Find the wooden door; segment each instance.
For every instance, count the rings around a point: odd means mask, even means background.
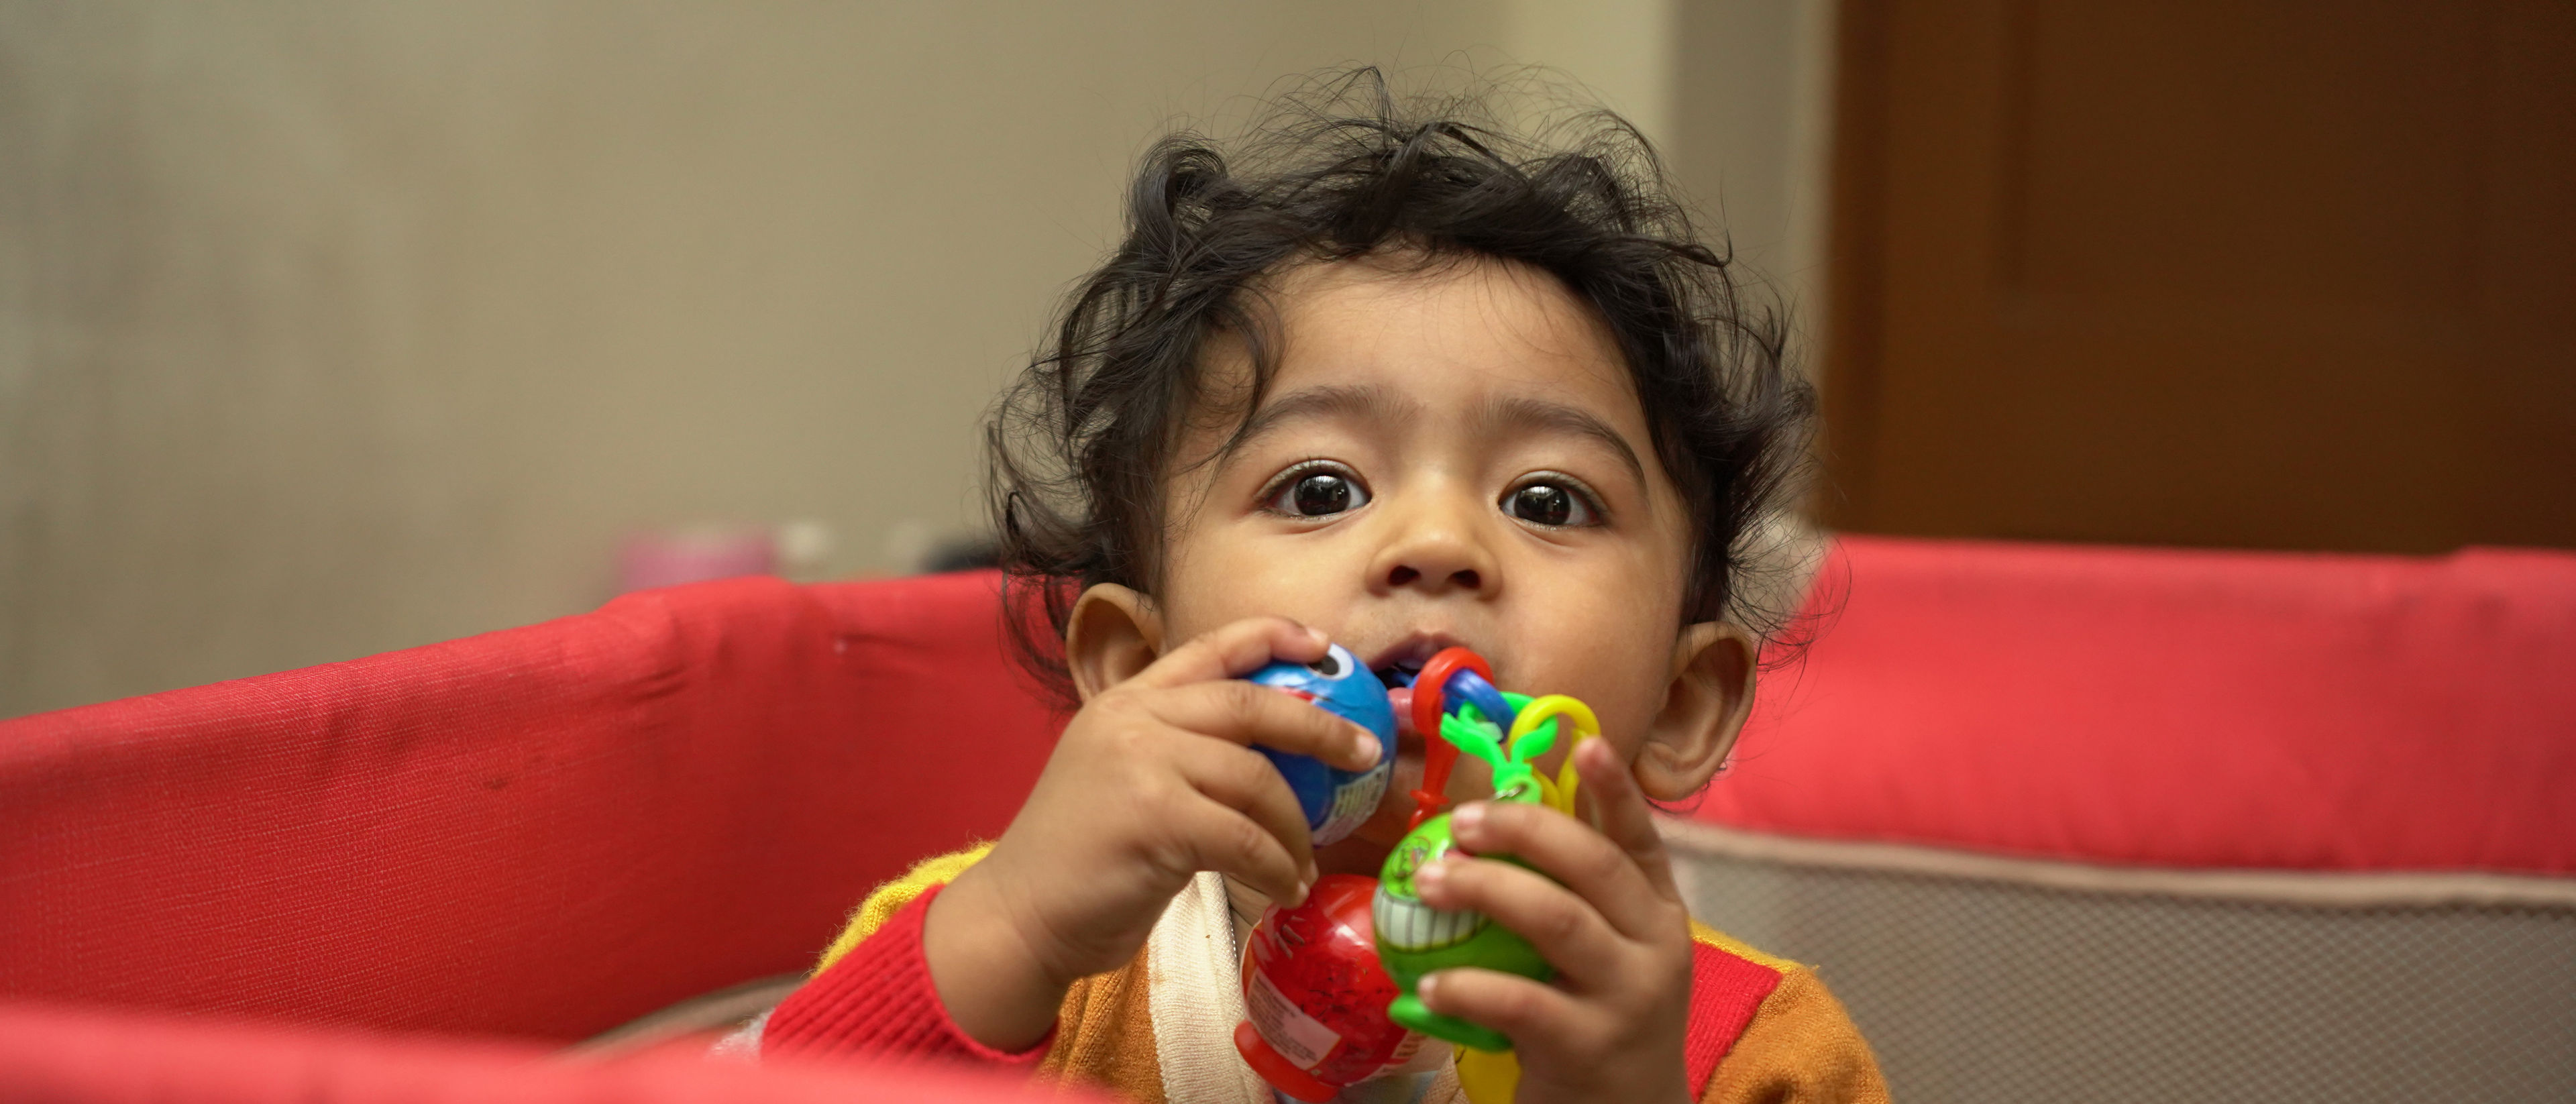
[[[2576,546],[2576,5],[2560,0],[2181,2],[2177,0],[1845,0],[1841,21],[1822,517],[1841,528],[1891,533],[2309,549],[2439,551],[2470,543]]]

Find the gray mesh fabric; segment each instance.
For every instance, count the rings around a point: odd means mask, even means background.
[[[1925,867],[1872,869],[1697,850],[1683,844],[1675,858],[1693,914],[1758,948],[1816,966],[1876,1049],[1895,1098],[1913,1104],[1969,1102],[2576,1100],[2576,906],[2564,902],[2305,904],[2184,893],[2073,889],[1987,876],[1950,876]]]

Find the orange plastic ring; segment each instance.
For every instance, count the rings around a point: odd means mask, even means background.
[[[1413,686],[1412,717],[1416,731],[1429,740],[1437,737],[1440,719],[1444,712],[1444,689],[1449,677],[1462,667],[1474,671],[1491,684],[1494,677],[1490,667],[1482,657],[1465,647],[1451,647],[1437,653],[1425,662]]]
[[[1408,827],[1416,827],[1435,815],[1444,796],[1446,782],[1459,751],[1439,734],[1444,702],[1442,690],[1451,675],[1461,668],[1474,671],[1490,683],[1494,680],[1489,664],[1474,652],[1464,647],[1449,647],[1437,653],[1426,662],[1414,682],[1411,709],[1415,729],[1424,741],[1424,771],[1420,788],[1413,792],[1417,807]]]

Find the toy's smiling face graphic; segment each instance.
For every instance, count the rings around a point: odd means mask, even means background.
[[[1430,951],[1466,942],[1489,923],[1487,917],[1473,910],[1446,911],[1433,909],[1421,901],[1413,879],[1422,868],[1440,859],[1452,848],[1447,815],[1431,819],[1407,836],[1389,857],[1371,906],[1375,940],[1385,949],[1401,953]]]
[[[1408,834],[1390,855],[1382,873],[1381,884],[1405,899],[1418,900],[1419,895],[1414,883],[1415,875],[1446,849],[1446,815],[1424,824],[1424,830]],[[1430,829],[1435,823],[1444,830],[1436,850]]]

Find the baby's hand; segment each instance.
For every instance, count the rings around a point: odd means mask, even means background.
[[[1512,1039],[1520,1061],[1519,1104],[1551,1100],[1688,1102],[1684,1049],[1692,960],[1687,914],[1640,789],[1604,741],[1589,739],[1572,752],[1582,785],[1602,824],[1600,832],[1542,805],[1492,802],[1463,805],[1451,818],[1453,839],[1469,852],[1516,855],[1558,881],[1500,861],[1452,857],[1415,875],[1423,901],[1440,909],[1476,909],[1528,940],[1558,971],[1553,985],[1488,970],[1461,968],[1430,974],[1419,983],[1419,996],[1431,1010],[1490,1027]]]
[[[1174,895],[1202,870],[1227,872],[1284,904],[1301,902],[1316,876],[1304,814],[1278,770],[1248,744],[1307,755],[1360,770],[1378,760],[1377,739],[1358,726],[1304,701],[1237,678],[1277,659],[1305,663],[1327,654],[1324,637],[1281,618],[1235,622],[1178,647],[1126,681],[1092,697],[1068,724],[1034,790],[990,854],[941,892],[925,919],[924,952],[940,997],[958,1026],[983,1043],[1009,1051],[1043,1037],[1068,986],[1081,977],[1118,967],[1132,958]]]

